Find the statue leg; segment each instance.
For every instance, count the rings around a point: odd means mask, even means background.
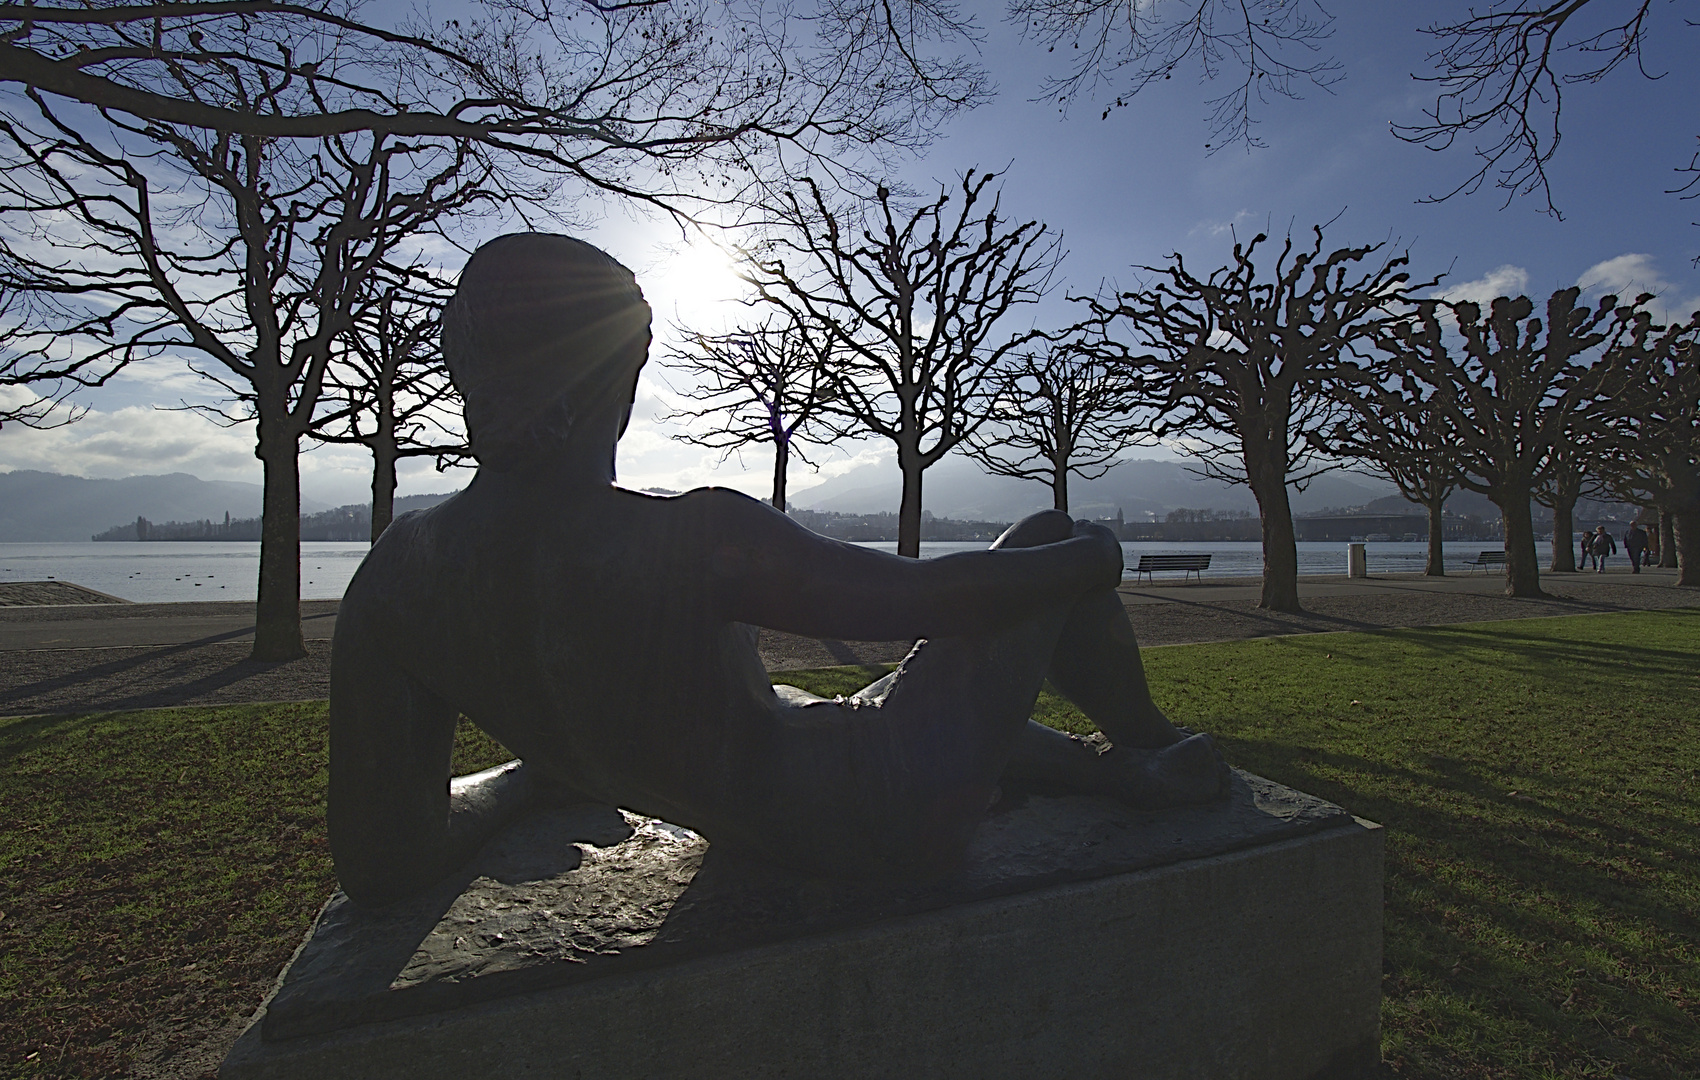
[[[1185,738],[1152,701],[1143,669],[1138,644],[1124,607],[1113,589],[1084,598],[1074,605],[1052,652],[1048,676],[1057,689],[1070,699],[1118,746],[1160,748]],[[1013,526],[993,544],[993,548],[1034,546],[1062,541],[1072,535],[1073,523],[1060,511],[1034,515]]]
[[[1190,735],[1174,726],[1152,700],[1135,636],[1125,608],[1113,589],[1084,598],[1073,606],[1053,649],[1047,675],[1054,686],[1094,722],[1112,743],[1109,752],[1032,721],[1027,725],[1005,772],[1009,777],[1059,789],[1109,795],[1140,806],[1157,807],[1206,801],[1226,790],[1227,768],[1207,735]],[[1017,547],[1056,542],[1073,534],[1067,515],[1053,511],[1023,519],[997,540],[993,547]]]
[[[995,633],[919,642],[897,670],[847,699],[827,701],[789,687],[776,688],[777,737],[741,788],[737,821],[705,822],[707,834],[802,868],[833,876],[915,877],[948,873],[959,861],[1005,775],[1116,798],[1146,807],[1208,801],[1225,788],[1225,769],[1207,736],[1185,737],[1149,701],[1134,639],[1112,590],[1083,604],[1060,604],[1056,610]],[[1082,697],[1095,719],[1101,716],[1131,745],[1106,753],[1028,719],[1045,679],[1059,676]],[[1073,525],[1064,513],[1046,511],[1012,527],[999,546],[1055,543],[1072,535]],[[1099,673],[1093,665],[1116,665],[1120,670]]]
[[[1002,772],[1021,740],[1046,673],[1050,652],[1068,614],[1062,609],[996,633],[919,642],[895,671],[849,698],[825,700],[784,685],[776,688],[776,735],[767,758],[742,784],[740,820],[704,830],[716,843],[737,833],[736,845],[826,876],[908,878],[944,875],[958,864],[985,812],[996,797]]]

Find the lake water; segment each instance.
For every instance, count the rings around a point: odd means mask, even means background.
[[[0,543],[0,582],[15,581],[65,580],[132,601],[147,602],[255,600],[259,562],[259,542],[68,542],[64,543]],[[339,599],[370,545],[362,542],[307,542],[302,544],[302,598],[307,599]]]
[[[256,596],[259,543],[177,542],[69,542],[65,543],[0,543],[0,582],[60,579],[137,602],[224,600],[252,601]],[[369,546],[358,542],[311,542],[302,544],[302,595],[304,599],[339,599]],[[1123,544],[1125,564],[1135,566],[1141,554],[1212,553],[1211,577],[1259,577],[1262,571],[1262,551],[1257,543],[1188,543],[1128,542]],[[1425,543],[1388,542],[1367,544],[1369,573],[1421,573],[1426,555]],[[1346,544],[1338,542],[1305,542],[1297,544],[1300,575],[1343,575],[1346,571]],[[1492,541],[1450,544],[1445,552],[1448,573],[1465,571],[1464,560],[1493,545]],[[922,543],[922,558],[982,548],[984,543]],[[858,545],[895,553],[895,542]],[[1181,574],[1163,574],[1159,580],[1180,581]]]

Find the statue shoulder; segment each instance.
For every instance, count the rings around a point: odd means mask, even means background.
[[[669,499],[682,509],[708,518],[729,521],[775,518],[786,519],[785,515],[766,502],[731,488],[717,487],[703,487],[687,491]]]
[[[432,520],[446,503],[423,510],[413,511],[395,518],[374,543],[345,590],[339,615],[367,611],[392,611],[420,590],[429,588],[439,561],[439,537]]]

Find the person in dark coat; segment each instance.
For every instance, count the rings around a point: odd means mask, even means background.
[[[1632,573],[1639,573],[1644,554],[1648,547],[1648,533],[1637,523],[1632,523],[1624,538],[1624,547],[1631,563]]]
[[[1598,525],[1590,545],[1590,549],[1596,560],[1596,572],[1603,573],[1605,568],[1605,559],[1611,555],[1615,555],[1617,550],[1615,541],[1607,531],[1605,525]]]
[[[1579,571],[1590,568],[1591,546],[1594,534],[1584,530],[1580,535],[1579,541],[1580,559],[1578,566]]]

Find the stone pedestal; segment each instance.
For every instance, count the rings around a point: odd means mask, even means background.
[[[1352,542],[1347,545],[1348,578],[1367,578],[1367,547],[1365,543],[1357,542]]]
[[[465,875],[415,903],[373,915],[335,896],[219,1074],[226,1079],[371,1077],[1020,1077],[1183,1077],[1273,1080],[1369,1076],[1378,1061],[1383,860],[1381,830],[1329,804],[1248,774],[1237,774],[1231,800],[1213,807],[1145,814],[1090,797],[1011,796],[985,822],[965,871],[941,883],[898,889],[826,883],[728,859],[693,834],[660,823],[587,809],[534,818],[503,834]]]

